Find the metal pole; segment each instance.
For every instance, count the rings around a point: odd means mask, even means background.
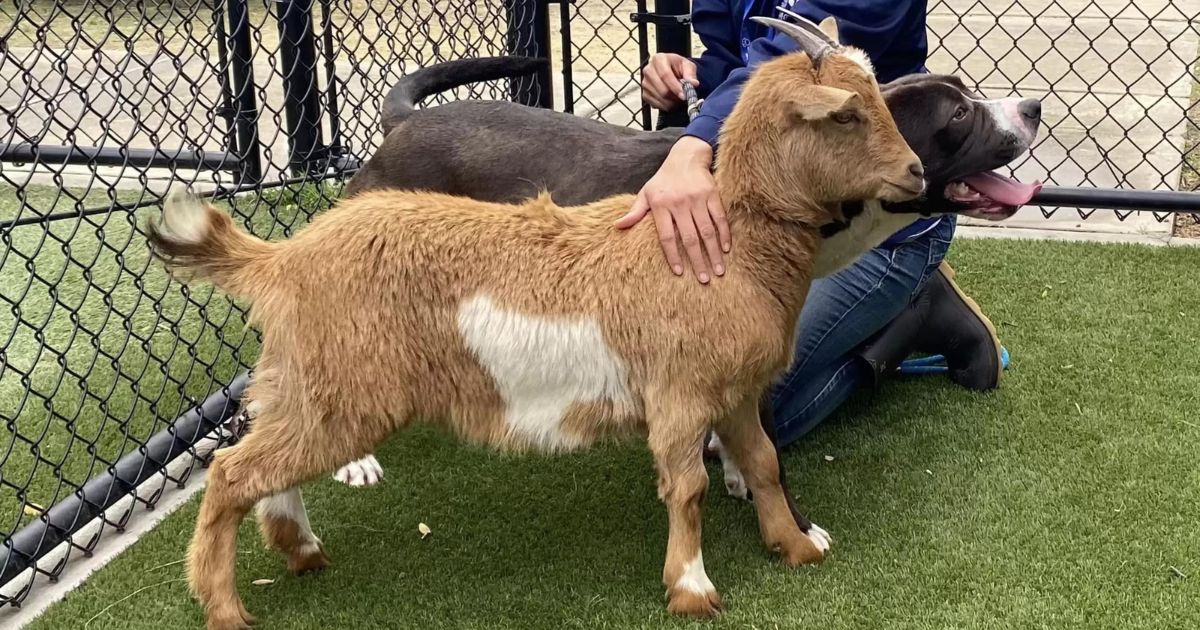
[[[662,21],[656,23],[656,51],[677,54],[690,58],[692,51],[690,21],[679,20],[674,22]],[[690,16],[690,0],[655,0],[655,13],[662,15]],[[687,109],[685,105],[673,111],[659,114],[657,128],[662,129],[668,127],[685,127],[688,123]]]
[[[228,31],[230,56],[229,60],[232,77],[233,114],[237,140],[235,152],[240,164],[240,184],[256,184],[262,181],[261,150],[259,142],[257,124],[258,113],[256,101],[256,88],[253,72],[253,53],[249,13],[246,0],[228,0]]]
[[[550,48],[550,37],[548,0],[505,0],[507,22],[506,55],[549,58]],[[524,77],[510,81],[510,99],[517,103],[549,109],[553,109],[552,70],[548,63],[545,68],[541,69],[532,77]]]
[[[570,10],[571,6],[571,0],[559,0],[560,24],[560,32],[562,63],[563,112],[574,113],[574,92],[572,59],[571,20]]]
[[[284,83],[284,102],[288,135],[289,165],[293,174],[297,176],[324,171],[326,150],[323,144],[315,36],[312,16],[313,0],[276,0],[275,6],[280,38],[279,52]]]
[[[68,146],[40,145],[21,143],[0,145],[0,162],[55,164],[61,165],[72,164],[142,168],[196,169],[236,171],[244,166],[238,157],[223,152],[178,150],[169,153],[161,148],[148,149],[95,147],[75,145]]]
[[[642,79],[642,71],[649,60],[649,28],[647,20],[635,19],[637,25],[639,52],[639,79]],[[643,99],[640,110],[641,125],[644,130],[651,130],[651,107]],[[646,0],[637,0],[637,13],[634,17],[647,14]]]
[[[330,160],[338,162],[338,168],[342,166],[340,159],[346,150],[341,137],[340,113],[337,87],[338,83],[336,64],[336,58],[339,48],[335,46],[333,36],[331,0],[320,0],[322,11],[322,38],[326,84],[326,110],[329,122],[330,142],[327,149]]]
[[[1029,205],[1072,207],[1121,210],[1188,213],[1200,213],[1200,193],[1162,190],[1140,190],[1047,186],[1034,196]]]

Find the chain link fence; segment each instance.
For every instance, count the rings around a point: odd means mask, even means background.
[[[564,109],[617,124],[650,127],[653,122],[639,100],[638,71],[643,59],[665,42],[669,28],[630,19],[634,13],[686,14],[686,0],[506,0],[170,0],[134,4],[119,0],[16,0],[0,5],[0,424],[0,603],[19,604],[40,579],[57,577],[71,556],[88,553],[103,532],[121,529],[136,509],[153,507],[165,490],[181,485],[225,435],[222,423],[231,415],[259,343],[240,306],[206,288],[188,289],[169,279],[149,257],[142,228],[171,180],[181,179],[212,195],[259,237],[284,238],[337,199],[345,179],[381,141],[377,116],[384,94],[405,72],[446,59],[514,53],[550,57],[558,74],[463,88],[430,101],[458,98],[506,98]],[[957,74],[990,97],[1016,92],[1044,98],[1047,130],[1017,173],[1061,185],[1192,190],[1200,183],[1195,77],[1200,0],[1093,1],[995,0],[962,3],[930,2],[931,69]]]
[[[1019,177],[1064,187],[1143,190],[1196,190],[1200,185],[1200,120],[1197,55],[1200,38],[1200,0],[928,0],[929,69],[935,72],[956,74],[975,90],[991,98],[1016,94],[1043,99],[1044,126],[1036,146],[1013,169]],[[645,48],[628,14],[646,11],[645,3],[628,0],[578,0],[568,9],[573,12],[572,52],[576,74],[586,69],[584,78],[576,78],[576,111],[618,124],[649,127],[652,119],[643,116],[636,76]],[[1007,225],[1098,231],[1170,233],[1172,212],[1141,212],[1049,207],[1027,208]],[[687,2],[657,2],[673,6],[659,13],[687,13],[676,9]],[[703,48],[698,37],[692,34],[690,50],[697,55]],[[1180,224],[1194,224],[1200,216],[1180,214]]]
[[[135,509],[153,507],[165,490],[185,483],[198,461],[223,439],[222,421],[233,413],[242,373],[256,358],[259,339],[246,325],[246,310],[210,289],[188,289],[173,281],[151,260],[142,228],[171,180],[179,179],[213,195],[259,237],[284,238],[336,199],[346,175],[379,143],[378,108],[384,95],[404,72],[441,60],[515,52],[539,55],[532,37],[534,2],[311,0],[177,0],[139,4],[119,0],[19,0],[0,5],[0,419],[0,603],[19,604],[41,577],[55,578],[70,557],[88,553],[104,531],[121,530]],[[443,98],[541,98],[536,87],[499,83],[465,88]]]

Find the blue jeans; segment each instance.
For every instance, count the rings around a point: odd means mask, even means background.
[[[779,446],[790,444],[814,428],[852,395],[870,376],[866,363],[853,353],[856,349],[900,314],[917,294],[944,258],[955,230],[955,216],[949,214],[929,232],[892,248],[879,247],[869,251],[852,265],[828,277],[814,280],[799,320],[794,364],[771,391]]]

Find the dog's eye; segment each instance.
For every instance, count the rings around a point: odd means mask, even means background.
[[[967,107],[959,106],[954,113],[953,120],[960,121],[964,119],[968,113]]]
[[[849,124],[857,120],[857,116],[852,112],[834,112],[831,117],[833,121],[839,124]]]

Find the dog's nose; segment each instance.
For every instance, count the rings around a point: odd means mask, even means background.
[[[1042,108],[1041,102],[1036,99],[1024,99],[1019,103],[1018,110],[1021,116],[1031,122],[1039,122],[1041,118]]]

